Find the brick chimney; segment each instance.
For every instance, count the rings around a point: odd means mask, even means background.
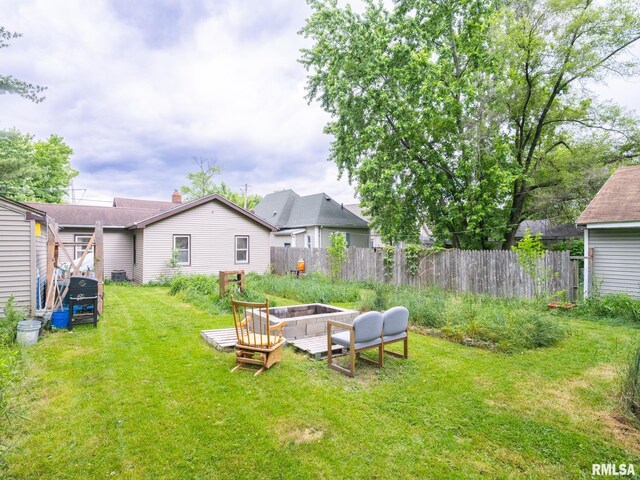
[[[173,193],[171,199],[172,203],[181,204],[182,202],[182,196],[180,192],[176,189]]]

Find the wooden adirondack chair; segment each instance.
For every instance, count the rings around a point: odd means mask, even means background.
[[[269,305],[267,296],[265,303],[258,303],[235,301],[232,294],[231,302],[237,339],[236,350],[236,357],[237,365],[232,369],[232,373],[247,364],[259,365],[261,368],[255,373],[255,377],[279,361],[280,361],[284,339],[282,329],[286,323],[286,321],[271,325],[269,317]]]

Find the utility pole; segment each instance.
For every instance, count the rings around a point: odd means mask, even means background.
[[[76,204],[75,197],[75,191],[73,179],[71,179],[71,197],[72,205],[74,205]]]
[[[247,209],[248,193],[248,184],[245,184],[244,187],[244,207],[245,211]]]

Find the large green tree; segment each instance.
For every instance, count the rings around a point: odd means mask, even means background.
[[[395,240],[416,238],[419,225],[426,221],[437,238],[463,248],[486,248],[499,241],[505,247],[512,245],[517,224],[543,203],[544,193],[559,192],[559,185],[581,183],[570,171],[605,171],[607,159],[577,156],[578,151],[613,152],[620,162],[636,154],[627,148],[637,123],[621,110],[598,102],[583,87],[586,82],[602,80],[610,70],[623,75],[634,74],[635,65],[620,56],[640,35],[640,12],[635,0],[613,0],[604,5],[587,0],[525,0],[514,2],[495,0],[398,0],[390,11],[377,1],[369,0],[363,13],[340,7],[335,0],[309,0],[313,12],[301,33],[312,40],[312,46],[302,51],[302,62],[308,70],[308,100],[317,100],[332,117],[325,130],[334,137],[330,157],[355,182],[365,210],[386,239]]]
[[[60,136],[52,135],[46,140],[35,140],[32,135],[19,133],[16,129],[8,131],[0,131],[0,195],[19,201],[38,201],[54,203],[60,203],[67,192],[72,179],[79,173],[71,167],[70,157],[73,152]]]
[[[40,102],[45,99],[42,93],[46,88],[46,87],[35,85],[18,79],[10,75],[0,75],[0,94],[16,94],[28,99],[36,103]],[[8,47],[11,40],[21,37],[22,35],[18,33],[8,31],[3,27],[0,26],[0,49]]]
[[[187,174],[187,179],[189,183],[180,187],[180,190],[187,200],[191,200],[211,194],[216,193],[241,206],[245,207],[245,194],[246,194],[246,208],[250,210],[254,208],[260,201],[262,197],[258,195],[251,195],[234,191],[224,182],[218,184],[215,180],[215,176],[222,172],[222,166],[217,165],[216,161],[205,158],[199,158],[195,157],[194,161],[197,167],[196,171]]]

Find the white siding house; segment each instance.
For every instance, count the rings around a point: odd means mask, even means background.
[[[248,272],[267,272],[270,263],[269,236],[275,227],[219,195],[211,195],[183,204],[176,191],[171,202],[164,202],[118,198],[114,200],[114,206],[108,207],[31,203],[35,207],[40,208],[58,223],[60,239],[66,243],[87,242],[94,230],[93,226],[99,219],[104,225],[103,245],[104,249],[104,278],[109,279],[114,271],[125,270],[127,278],[139,283],[147,283],[161,276],[176,273],[167,265],[175,248],[180,247],[182,256],[180,271],[186,274],[198,273],[216,274],[221,270],[242,269]],[[77,245],[70,249],[75,258],[81,258],[83,247]]]
[[[38,277],[42,285],[46,275],[46,216],[41,212],[22,204],[0,197],[0,315],[2,315],[6,302],[12,294],[15,298],[15,306],[29,312],[34,313],[38,305],[37,295]],[[44,259],[41,249],[43,245],[45,250]]]
[[[221,270],[231,270],[242,269],[248,272],[264,273],[268,270],[270,261],[269,236],[272,229],[269,225],[236,206],[218,196],[209,196],[176,209],[138,223],[135,227],[135,235],[140,247],[136,252],[137,258],[142,251],[144,255],[136,259],[136,281],[147,283],[156,279],[160,276],[173,274],[174,270],[167,265],[175,247],[182,251],[179,268],[181,272],[187,274],[216,274]]]
[[[626,293],[634,297],[640,298],[640,167],[621,167],[611,176],[578,219],[577,224],[584,225],[585,255],[590,258],[585,267],[585,296],[589,296],[594,290],[602,294],[617,293]]]

